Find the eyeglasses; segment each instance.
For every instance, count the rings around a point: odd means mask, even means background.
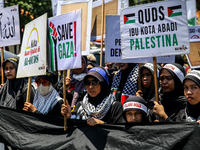
[[[39,79],[35,80],[35,81],[38,86],[42,83],[43,86],[49,86],[49,84],[50,82],[46,80],[42,80]]]
[[[162,82],[165,78],[167,81],[174,79],[173,78],[172,76],[161,76],[160,79]]]
[[[92,86],[96,86],[99,85],[100,81],[96,80],[84,80],[84,85],[86,86],[90,86],[92,82]]]

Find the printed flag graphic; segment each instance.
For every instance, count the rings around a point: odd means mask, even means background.
[[[124,24],[135,23],[135,19],[132,18],[135,16],[135,13],[130,14],[124,15]],[[132,19],[132,20],[131,21],[131,19]]]
[[[172,17],[181,16],[182,14],[182,12],[177,12],[177,8],[178,9],[181,9],[182,8],[181,5],[176,5],[178,6],[168,7],[168,17]],[[173,11],[175,11],[176,9],[176,12]],[[178,11],[179,11],[180,10],[178,10]]]

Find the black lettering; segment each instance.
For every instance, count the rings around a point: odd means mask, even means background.
[[[138,11],[139,23],[140,23],[144,24],[143,11],[141,10]]]
[[[114,56],[114,49],[111,49],[111,56]]]
[[[69,24],[69,29],[70,33],[69,36],[70,34],[70,39],[72,39],[73,38],[72,33],[72,27],[71,27],[73,23],[71,21]]]
[[[58,39],[60,42],[61,40],[61,32],[60,34],[61,27],[59,25],[57,28],[58,36],[59,34]]]
[[[148,8],[148,13],[146,8],[145,10],[145,20],[147,23],[150,22],[150,8]]]
[[[162,6],[159,7],[159,13],[162,15],[160,16],[159,17],[160,20],[164,20],[165,17],[163,12],[161,11],[164,10],[164,7]]]
[[[152,20],[153,22],[157,21],[157,11],[156,7],[153,7],[152,10]]]
[[[118,56],[118,49],[115,49],[115,56]]]
[[[62,26],[62,40],[65,40],[65,32],[64,23]]]

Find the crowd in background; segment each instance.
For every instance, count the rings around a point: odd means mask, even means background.
[[[157,74],[158,82],[154,83],[154,67],[152,63],[144,63],[139,69],[139,65],[135,63],[106,63],[104,67],[100,67],[96,61],[96,58],[91,54],[87,56],[82,56],[82,68],[75,69],[71,69],[70,77],[63,78],[61,71],[55,72],[49,72],[45,75],[34,77],[33,78],[30,97],[30,102],[26,102],[28,83],[28,78],[16,78],[19,60],[17,56],[6,59],[3,63],[3,68],[5,79],[4,84],[1,84],[0,89],[0,106],[46,115],[65,116],[68,118],[86,120],[88,125],[92,126],[105,123],[112,124],[131,122],[190,122],[195,121],[200,122],[200,71],[196,70],[192,70],[187,67],[182,56],[176,56],[175,63],[169,64],[157,64]],[[159,101],[156,101],[155,90],[155,84],[158,88]],[[67,105],[63,104],[63,92],[65,92],[67,96]],[[66,91],[63,91],[63,80],[66,80]],[[139,87],[139,83],[141,83],[141,87]]]

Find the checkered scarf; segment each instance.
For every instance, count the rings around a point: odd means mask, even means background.
[[[139,67],[137,63],[136,65],[132,70],[129,75],[123,89],[122,94],[125,95],[135,95],[135,94],[137,91],[137,85],[138,75]],[[117,89],[118,89],[120,83],[122,71],[120,69],[114,77],[113,82],[111,88],[112,90]]]
[[[47,114],[51,111],[58,101],[56,97],[60,95],[58,93],[54,88],[52,91],[47,94],[48,95],[43,96],[36,90],[35,96],[34,97],[33,104],[37,109],[37,110],[43,114]]]
[[[81,118],[82,120],[86,120],[90,118],[90,117],[94,117],[98,119],[101,119],[106,115],[110,108],[112,104],[114,99],[112,94],[111,94],[102,100],[102,102],[95,107],[95,106],[91,104],[88,100],[88,94],[86,94],[81,104],[82,104],[79,108],[77,112],[77,113]]]

